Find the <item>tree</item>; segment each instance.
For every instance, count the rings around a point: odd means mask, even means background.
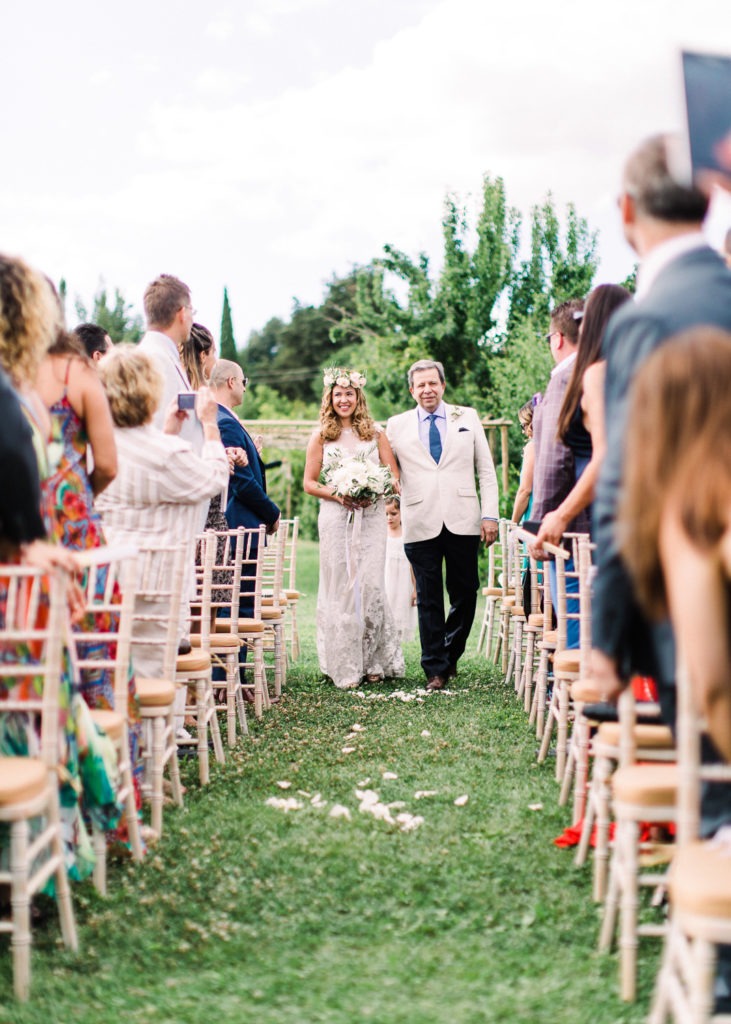
[[[224,287],[223,305],[222,314],[220,336],[220,358],[238,362],[239,359],[234,336],[232,318],[227,289],[227,287]]]
[[[133,304],[127,303],[118,287],[114,291],[114,305],[109,307],[106,288],[102,283],[93,300],[93,309],[90,315],[79,297],[76,298],[75,307],[78,318],[83,322],[90,321],[102,327],[115,343],[120,342],[138,343],[144,332],[142,316],[133,312]]]

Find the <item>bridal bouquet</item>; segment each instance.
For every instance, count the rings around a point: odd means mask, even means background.
[[[322,475],[323,482],[332,487],[337,497],[348,497],[355,501],[374,501],[382,495],[389,495],[393,493],[391,472],[387,466],[376,464],[362,454],[346,455],[335,449],[323,466]]]

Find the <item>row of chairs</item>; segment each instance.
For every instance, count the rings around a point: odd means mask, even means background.
[[[246,690],[258,717],[281,695],[286,681],[288,636],[290,656],[298,655],[296,564],[298,519],[283,521],[277,534],[267,539],[264,527],[202,534],[191,614],[192,652],[178,654],[178,637],[187,545],[101,548],[79,554],[85,607],[83,631],[71,627],[67,596],[69,581],[60,570],[49,577],[40,570],[20,565],[0,565],[0,592],[5,601],[0,626],[0,681],[13,698],[0,702],[0,715],[21,715],[36,726],[28,729],[30,756],[0,758],[0,820],[9,826],[9,842],[0,882],[10,887],[10,915],[0,922],[0,930],[11,934],[15,995],[23,1001],[30,991],[30,903],[52,878],[65,945],[76,950],[78,942],[63,851],[59,813],[59,781],[63,756],[58,700],[64,664],[72,665],[72,674],[109,670],[114,682],[114,710],[92,710],[91,719],[116,747],[118,779],[117,803],[124,811],[132,858],[142,860],[144,847],[136,804],[130,751],[129,682],[132,663],[161,665],[159,674],[135,673],[136,694],[143,731],[143,797],[150,801],[150,839],[162,837],[166,785],[175,804],[183,805],[176,734],[176,693],[185,692],[185,713],[194,719],[200,785],[209,783],[209,739],[217,762],[226,761],[218,714],[224,717],[229,748],[247,731]],[[107,892],[106,833],[93,827],[94,883],[101,893]],[[242,601],[247,602],[246,615],[239,615]]]
[[[636,998],[637,946],[641,936],[662,936],[665,946],[650,1019],[653,1024],[662,1024],[669,1019],[680,1022],[731,1021],[731,1017],[713,1016],[713,977],[718,945],[731,942],[731,870],[728,855],[697,839],[700,779],[731,779],[729,766],[700,767],[698,752],[702,725],[694,709],[688,679],[679,668],[678,745],[670,729],[658,721],[659,707],[653,700],[636,701],[632,686],[620,696],[618,721],[599,721],[601,697],[590,679],[592,544],[586,535],[565,535],[563,547],[545,546],[555,563],[555,587],[552,599],[545,563],[537,564],[526,552],[532,537],[508,521],[500,522],[498,543],[491,551],[478,649],[505,671],[505,682],[513,685],[540,742],[538,760],[545,762],[555,733],[555,768],[560,804],[567,804],[573,787],[573,824],[581,829],[575,864],[584,865],[594,838],[593,897],[604,904],[599,940],[599,950],[609,951],[618,932],[621,998],[629,1000]],[[665,846],[643,841],[642,833],[663,825],[677,828],[676,842],[669,853]],[[651,889],[656,908],[653,921],[641,912],[640,890]],[[570,621],[578,621],[579,647],[572,650],[566,645]],[[669,922],[664,904],[668,891],[671,909]],[[614,820],[614,840],[610,842],[612,816]],[[660,870],[647,870],[657,860]],[[670,871],[664,860],[672,855]]]

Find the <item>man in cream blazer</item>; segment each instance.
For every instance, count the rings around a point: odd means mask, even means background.
[[[442,363],[422,359],[409,369],[409,389],[417,408],[389,419],[386,432],[401,470],[401,507],[404,548],[415,575],[422,655],[421,663],[427,677],[427,690],[442,689],[448,679],[456,674],[457,659],[463,654],[474,618],[479,581],[477,557],[481,538],[489,546],[497,537],[498,487],[490,450],[476,410],[444,403],[445,379]],[[451,609],[445,619],[443,566],[446,570],[446,584]]]

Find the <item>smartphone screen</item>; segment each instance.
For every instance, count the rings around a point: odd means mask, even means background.
[[[179,393],[177,397],[179,410],[193,410],[195,406],[196,395],[193,391],[188,393]]]
[[[719,172],[731,178],[731,57],[688,52],[682,52],[683,74],[687,120],[688,140],[693,176],[706,172]]]

